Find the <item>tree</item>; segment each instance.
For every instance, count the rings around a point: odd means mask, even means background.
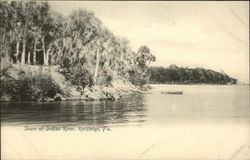
[[[1,21],[0,25],[1,39],[1,57],[6,57],[12,62],[17,63],[34,65],[39,64],[46,66],[51,65],[60,65],[68,80],[75,76],[76,80],[70,81],[74,84],[83,86],[94,83],[97,85],[101,85],[109,83],[115,78],[122,79],[126,81],[132,80],[135,85],[143,86],[149,80],[148,67],[152,61],[155,61],[155,57],[150,52],[149,48],[145,46],[140,47],[138,51],[134,52],[129,45],[129,41],[124,38],[114,36],[91,11],[81,9],[73,11],[70,15],[65,17],[51,10],[48,2],[40,2],[30,1],[26,2],[20,1],[14,2],[0,2],[0,13]]]
[[[134,61],[135,59],[135,64],[134,68],[132,68],[129,72],[130,77],[130,81],[135,85],[139,85],[141,87],[146,84],[149,80],[148,65],[149,65],[151,61],[155,61],[155,56],[150,53],[150,49],[146,46],[141,46],[138,50],[136,55],[135,56]]]
[[[211,70],[207,70],[203,68],[195,68],[195,69],[184,67],[186,68],[175,66],[177,65],[171,65],[167,68],[159,67],[151,67],[149,68],[150,78],[150,82],[153,83],[170,83],[189,84],[198,83],[219,84],[229,84],[227,83],[236,84],[237,80],[228,76],[227,74],[222,71],[222,73]]]
[[[9,57],[9,61],[13,62],[12,58],[13,59],[17,62],[19,61],[19,49],[20,43],[22,36],[22,25],[21,21],[22,7],[22,2],[6,2],[8,1],[2,2],[1,0],[0,5],[0,18],[1,20],[0,24],[1,42],[1,52],[2,52],[1,56]]]
[[[98,49],[97,47],[96,54],[96,62],[94,74],[93,81],[94,79],[94,83],[96,83],[99,69],[101,52],[103,52],[104,48],[105,47],[101,46],[101,43],[99,39],[97,42]]]
[[[146,46],[142,46],[138,49],[137,54],[137,58],[136,56],[137,65],[138,63],[139,67],[144,68],[148,66],[149,65],[150,65],[151,62],[156,60],[155,56],[150,53],[150,49]],[[147,63],[148,61],[148,64]]]
[[[51,38],[53,35],[52,31],[53,29],[53,19],[51,18],[50,9],[48,3],[46,2],[41,4],[40,13],[41,19],[40,17],[41,23],[41,32],[42,34],[41,39],[42,43],[43,57],[43,61],[45,66],[49,65],[48,63],[49,59],[49,55],[51,42],[52,41]]]
[[[34,4],[34,2],[28,2],[26,3],[22,3],[22,18],[23,30],[22,45],[21,62],[21,64],[25,64],[26,47],[26,45],[28,34],[28,28],[30,24],[32,11],[32,8]]]

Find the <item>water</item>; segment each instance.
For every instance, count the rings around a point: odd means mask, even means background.
[[[68,101],[56,102],[36,103],[32,102],[26,103],[6,103],[2,104],[1,120],[3,124],[13,125],[32,124],[54,124],[61,125],[59,124],[68,125],[103,125],[122,124],[126,123],[127,124],[135,122],[141,123],[146,120],[143,118],[145,115],[146,107],[143,103],[143,97],[144,98],[142,94],[137,94],[133,95],[124,96],[118,100],[112,101],[113,100],[91,101]]]
[[[236,122],[241,121],[248,123],[249,111],[249,90],[248,86],[229,86],[197,85],[188,86],[170,85],[157,85],[152,92],[152,94],[146,96],[147,106],[151,106],[148,110],[149,115],[149,120],[158,124],[161,123],[202,123],[232,122],[232,123]],[[172,95],[160,94],[160,90],[174,90],[172,91],[180,90],[184,91],[184,95]]]
[[[172,123],[213,123],[226,122],[235,123],[233,122],[247,123],[249,114],[249,93],[248,86],[241,86],[237,85],[231,86],[199,85],[152,85],[153,89],[143,94],[139,94],[124,96],[118,100],[114,101],[109,100],[97,101],[68,101],[58,102],[36,103],[32,102],[14,103],[5,103],[1,104],[1,120],[3,125],[43,124],[59,124],[82,125],[121,125],[125,126],[150,124],[155,125],[161,125]],[[161,94],[161,91],[176,91],[179,90],[183,91],[184,95],[179,95]]]
[[[248,150],[249,134],[249,90],[248,86],[240,86],[182,85],[153,85],[153,89],[143,94],[138,94],[125,96],[116,101],[75,101],[40,103],[4,103],[1,107],[1,118],[2,122],[1,131],[1,154],[4,159],[41,159],[80,159],[83,157],[86,159],[100,159],[100,157],[105,157],[105,159],[180,159],[184,160],[191,159],[209,159],[213,160],[224,159],[250,159]],[[78,125],[82,126],[89,125],[101,125],[110,126],[111,132],[77,132],[51,131],[44,132],[36,131],[24,131],[24,124],[31,124],[68,125]],[[181,90],[185,93],[182,95],[175,95],[161,94],[161,91],[176,91]]]

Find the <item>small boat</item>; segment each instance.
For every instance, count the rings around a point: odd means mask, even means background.
[[[161,91],[161,94],[183,94],[183,91]]]

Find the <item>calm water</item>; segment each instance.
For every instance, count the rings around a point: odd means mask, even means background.
[[[137,125],[152,124],[187,123],[204,123],[233,122],[248,123],[249,111],[249,86],[225,86],[203,85],[152,85],[153,89],[143,94],[138,94],[125,96],[115,101],[66,101],[60,102],[38,103],[29,102],[23,103],[5,103],[1,104],[1,117],[2,125],[44,124],[59,124],[82,125],[120,125],[127,126],[136,124]],[[185,93],[182,95],[177,95],[161,94],[161,91],[175,91],[177,90],[181,90]]]

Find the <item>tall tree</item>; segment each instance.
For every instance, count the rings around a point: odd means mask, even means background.
[[[144,68],[151,63],[151,62],[156,60],[155,56],[151,54],[150,49],[146,46],[142,46],[138,49],[137,54],[137,59],[136,57],[137,62],[140,67]],[[148,61],[148,65],[147,63]]]
[[[31,15],[31,8],[34,2],[27,2],[22,4],[23,14],[22,20],[23,24],[23,28],[22,47],[21,60],[21,64],[25,64],[26,47],[27,38],[28,34],[28,28],[30,23]]]

